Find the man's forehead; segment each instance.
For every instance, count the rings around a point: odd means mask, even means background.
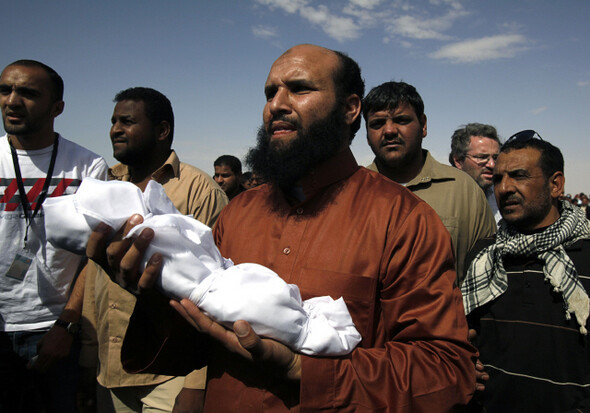
[[[145,114],[145,110],[144,103],[142,100],[125,99],[118,102],[116,102],[113,112],[119,114],[130,114],[132,113],[136,115],[139,114]]]
[[[489,151],[492,152],[499,153],[500,146],[498,142],[492,138],[481,136],[471,136],[470,141],[470,148],[473,150]]]
[[[521,169],[530,171],[540,167],[539,161],[541,153],[537,150],[533,148],[524,148],[522,149],[516,149],[505,152],[501,152],[496,161],[496,168],[509,171],[514,170]]]
[[[46,87],[50,87],[50,80],[49,76],[42,68],[17,65],[10,65],[5,68],[0,76],[0,82],[4,84],[8,84],[16,86],[31,87],[37,88]]]
[[[283,79],[288,79],[291,81],[307,79],[309,78],[309,71],[305,65],[295,65],[286,61],[284,64],[276,64],[276,61],[268,75],[266,82],[266,84],[270,84],[277,80],[278,78]]]
[[[369,118],[376,117],[391,117],[398,116],[403,113],[407,115],[411,115],[416,116],[416,113],[414,109],[409,103],[404,101],[400,101],[390,105],[384,108],[369,112],[368,116]]]
[[[216,173],[228,174],[232,175],[234,174],[230,166],[225,164],[221,164],[214,167]]]
[[[332,78],[333,73],[338,64],[338,58],[335,53],[327,49],[318,46],[308,45],[300,45],[292,48],[287,51],[276,60],[271,67],[266,84],[272,83],[278,77],[287,77],[290,79],[309,79]]]

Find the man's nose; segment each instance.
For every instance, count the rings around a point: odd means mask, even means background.
[[[388,119],[385,123],[383,127],[383,133],[387,136],[397,136],[398,132],[398,128],[397,126],[392,120]]]
[[[21,100],[20,97],[17,92],[13,89],[8,95],[6,98],[6,101],[7,105],[12,106],[20,104]]]
[[[122,129],[121,126],[119,122],[116,122],[112,124],[110,131],[110,136],[113,137],[118,135],[122,133]]]
[[[499,183],[495,183],[495,188],[497,188],[501,194],[502,193],[514,192],[514,188],[513,181],[511,178],[507,177],[502,177],[501,181]]]
[[[287,90],[283,88],[279,88],[272,98],[267,104],[270,111],[273,115],[283,113],[288,113],[291,109],[290,102]]]

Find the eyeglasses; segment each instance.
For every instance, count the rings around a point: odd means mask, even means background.
[[[498,154],[481,154],[473,155],[467,154],[464,156],[468,157],[474,161],[477,165],[482,166],[486,165],[487,164],[492,160],[495,162],[498,156]]]
[[[543,140],[542,138],[536,131],[532,130],[523,130],[511,136],[503,145],[503,147],[509,143],[510,142],[527,142],[533,139],[536,139]],[[537,138],[534,137],[536,136]]]

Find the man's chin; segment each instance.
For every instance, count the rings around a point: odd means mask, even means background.
[[[483,184],[479,182],[478,181],[479,186],[486,192],[491,188],[492,188],[493,184],[491,183],[484,182]]]
[[[4,124],[4,129],[7,134],[14,135],[25,135],[29,134],[30,131],[28,129],[26,125],[25,125]]]
[[[119,162],[126,165],[129,164],[132,158],[127,152],[123,151],[118,151],[113,153],[113,157]]]
[[[297,136],[296,134],[294,135],[289,137],[279,138],[271,138],[269,143],[269,147],[271,151],[276,152],[276,151],[280,152],[289,149],[292,143],[297,140]]]
[[[522,218],[522,211],[518,211],[518,205],[511,205],[509,206],[500,206],[499,209],[500,212],[505,221],[509,223],[519,222]]]

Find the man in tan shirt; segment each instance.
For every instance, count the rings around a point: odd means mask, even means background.
[[[403,185],[426,202],[435,210],[450,234],[455,254],[458,286],[464,277],[464,262],[467,254],[478,240],[494,234],[496,227],[493,215],[484,195],[475,182],[466,174],[456,169],[440,163],[422,146],[423,140],[427,135],[427,120],[422,99],[414,87],[403,82],[386,82],[372,89],[363,100],[363,115],[365,119],[368,143],[375,155],[375,160],[368,168],[380,173],[393,181]]]
[[[175,404],[177,409],[191,407],[192,411],[198,411],[204,395],[206,369],[197,370],[185,377],[177,377],[149,374],[130,374],[123,369],[120,356],[122,343],[136,300],[134,296],[113,282],[100,266],[90,260],[80,281],[85,283],[82,319],[85,342],[82,352],[81,364],[94,370],[98,363],[97,380],[100,385],[97,400],[99,412],[140,412],[150,408],[159,411],[172,411]],[[109,169],[109,179],[133,182],[143,190],[151,179],[163,185],[167,195],[182,214],[189,215],[211,227],[228,200],[224,192],[205,172],[181,162],[171,147],[174,125],[174,119],[171,104],[165,96],[153,89],[136,87],[122,91],[115,98],[116,105],[114,109],[110,134],[115,158],[122,162]]]

